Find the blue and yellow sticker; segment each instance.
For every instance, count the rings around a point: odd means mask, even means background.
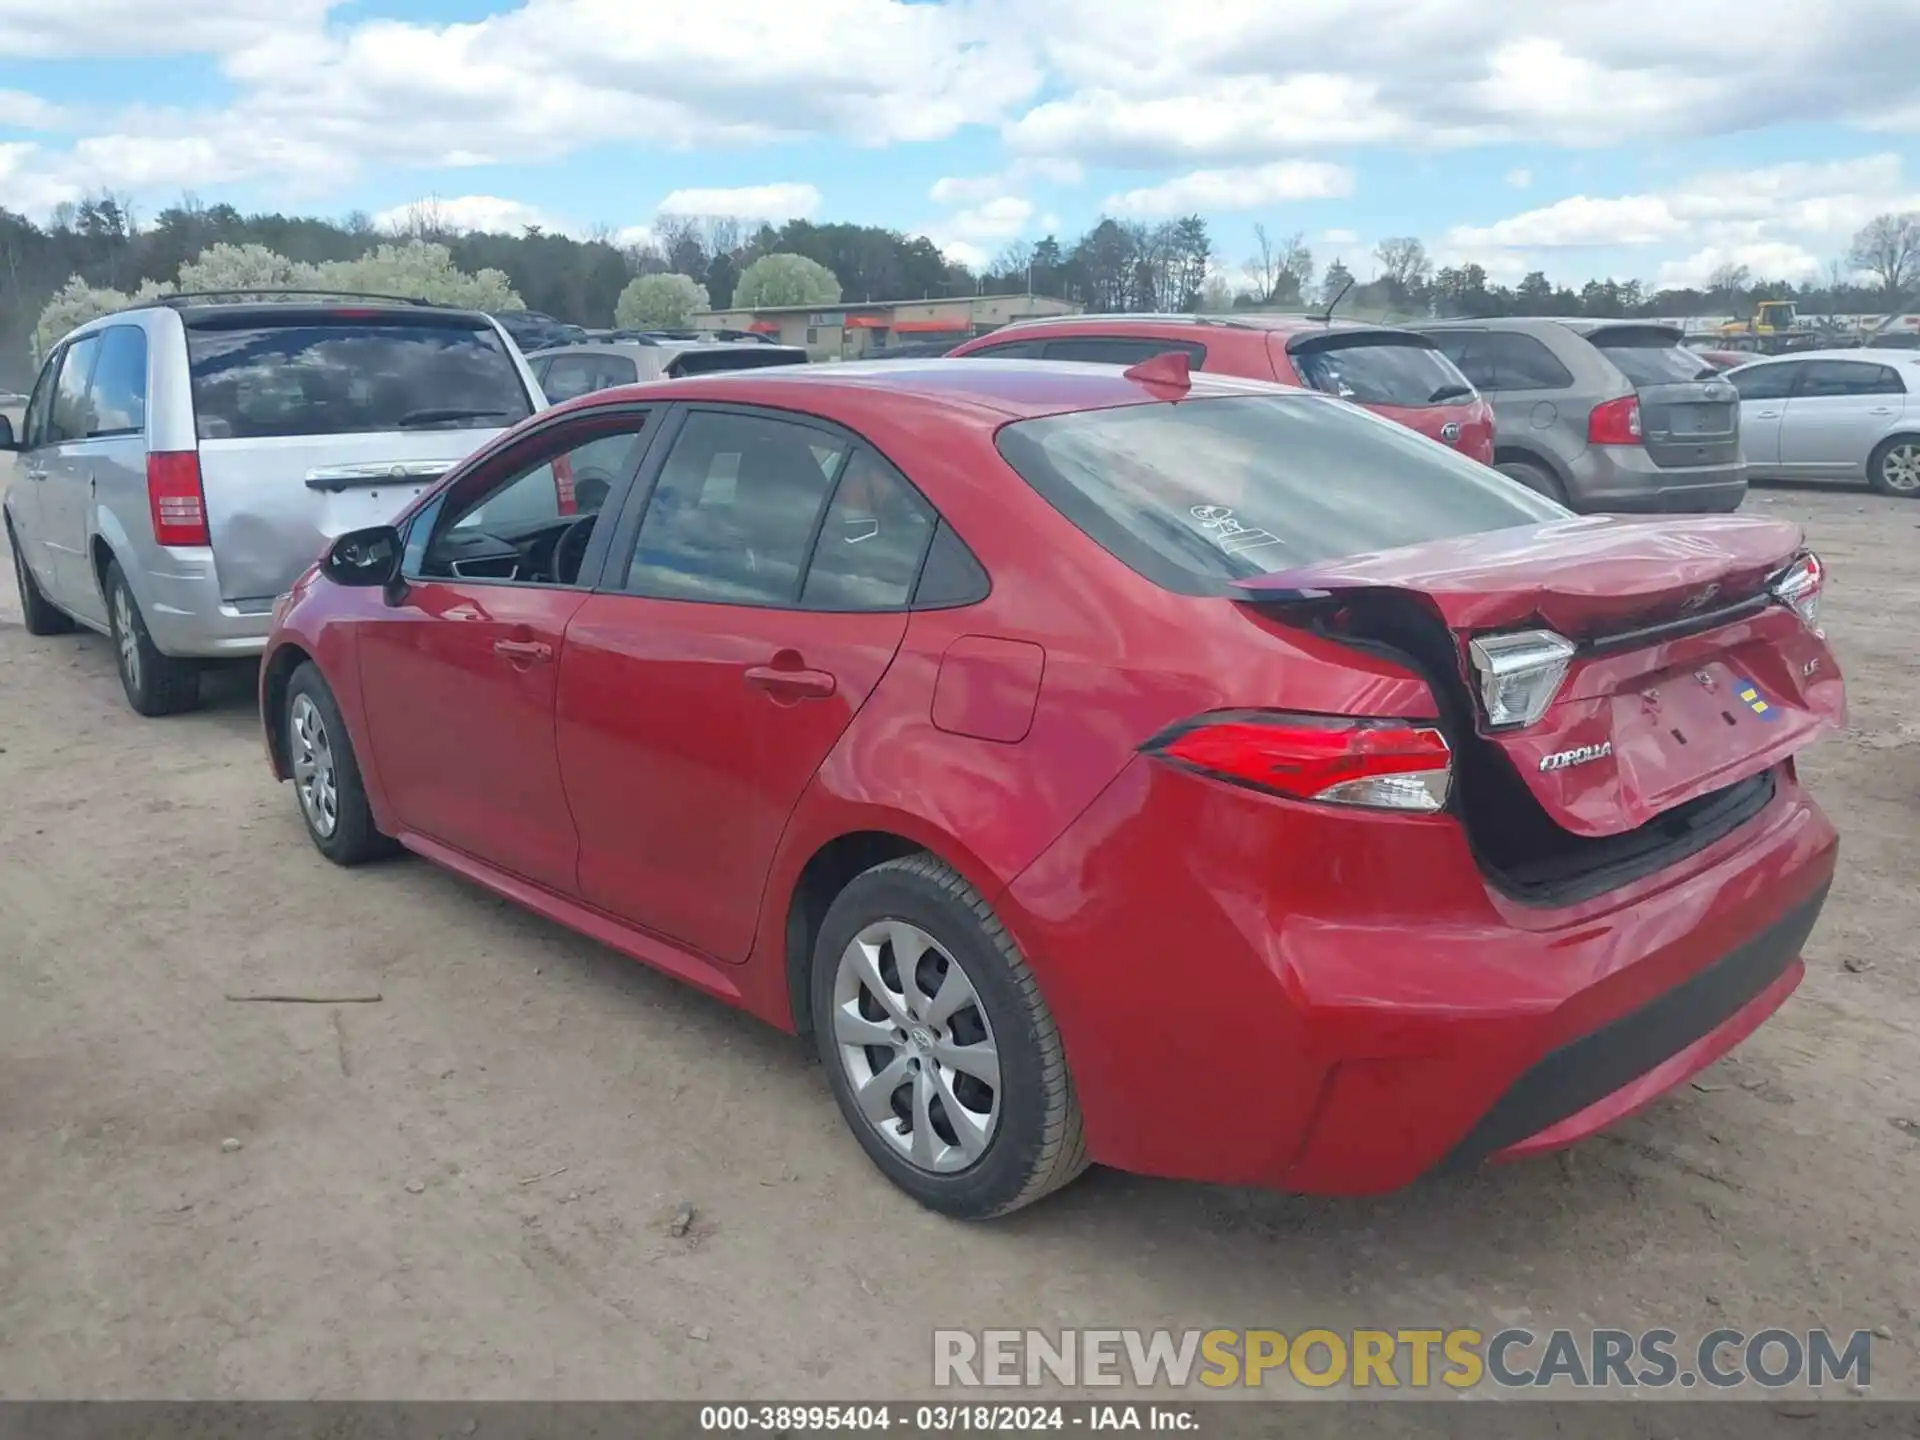
[[[1758,686],[1750,679],[1743,678],[1735,681],[1735,694],[1743,704],[1764,721],[1772,722],[1778,720],[1780,713],[1761,693]]]

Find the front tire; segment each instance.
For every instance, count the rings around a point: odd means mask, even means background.
[[[836,897],[823,922],[813,957],[810,991],[815,1032],[837,1104],[869,1158],[892,1182],[925,1206],[956,1218],[986,1219],[1024,1207],[1075,1179],[1088,1165],[1080,1112],[1058,1030],[1024,958],[984,898],[955,871],[929,854],[888,861],[858,876]]]
[[[351,867],[392,854],[400,847],[376,827],[348,730],[330,688],[316,666],[309,662],[300,665],[290,679],[283,718],[285,746],[300,812],[310,838],[320,853],[337,865]]]
[[[1868,471],[1870,485],[1876,492],[1898,498],[1920,499],[1920,436],[1898,436],[1883,443],[1870,459]]]
[[[118,672],[130,707],[143,716],[159,717],[191,711],[200,705],[200,670],[196,662],[165,655],[156,648],[135,598],[118,561],[110,561],[105,574],[105,592]]]
[[[75,629],[75,621],[45,598],[26,563],[20,541],[10,519],[5,524],[22,611],[24,627],[31,636],[48,636],[69,633]]]

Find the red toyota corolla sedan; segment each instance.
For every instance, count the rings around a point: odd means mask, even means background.
[[[877,1167],[920,1201],[957,1216],[993,1216],[1037,1199],[1096,1161],[1144,1173],[1326,1192],[1376,1192],[1435,1169],[1564,1145],[1646,1104],[1741,1041],[1792,992],[1835,865],[1836,834],[1796,778],[1795,752],[1843,721],[1843,682],[1815,624],[1823,573],[1794,526],[1766,518],[1578,518],[1479,464],[1324,395],[1205,375],[1167,356],[1133,367],[903,360],[721,375],[605,391],[530,419],[455,470],[391,527],[346,534],[280,603],[260,690],[268,747],[323,855],[347,865],[402,847],[815,1042],[846,1120]]]
[[[1170,350],[1185,355],[1192,369],[1301,386],[1343,398],[1437,440],[1489,466],[1495,462],[1493,409],[1430,336],[1384,325],[1247,312],[1222,316],[1090,314],[1021,321],[956,346],[948,352],[953,357],[1050,360],[1131,365]]]

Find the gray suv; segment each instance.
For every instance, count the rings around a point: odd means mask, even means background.
[[[1429,335],[1495,408],[1495,468],[1581,512],[1726,512],[1738,509],[1747,490],[1740,443],[1738,395],[1704,358],[1684,347],[1681,329],[1649,322],[1543,318],[1502,318],[1424,323],[1407,327]]]
[[[180,295],[79,326],[53,349],[40,372],[18,432],[0,416],[0,448],[17,451],[3,517],[28,630],[41,636],[84,626],[110,636],[129,703],[142,715],[170,714],[197,705],[202,662],[258,654],[271,628],[275,601],[337,535],[390,520],[410,499],[489,438],[547,404],[521,354],[491,317],[419,303],[352,299],[221,303]]]

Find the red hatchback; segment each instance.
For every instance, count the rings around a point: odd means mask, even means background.
[[[1217,317],[1114,314],[1060,317],[1011,325],[953,348],[953,357],[1027,359],[1132,365],[1169,350],[1186,356],[1192,369],[1300,386],[1349,400],[1490,466],[1495,458],[1493,409],[1429,336],[1385,326],[1257,314]]]
[[[280,603],[260,690],[268,748],[322,854],[346,865],[403,847],[815,1042],[846,1120],[879,1169],[926,1205],[967,1217],[1011,1211],[1098,1161],[1143,1173],[1331,1192],[1379,1191],[1433,1169],[1562,1145],[1641,1107],[1742,1040],[1792,992],[1835,865],[1836,834],[1796,778],[1795,752],[1842,721],[1843,682],[1814,624],[1822,573],[1793,525],[1762,518],[1578,518],[1488,469],[1324,396],[1202,375],[1165,356],[1134,369],[905,360],[713,376],[602,392],[532,418],[475,455],[388,527],[345,535]],[[599,508],[561,514],[555,471],[606,481]]]

